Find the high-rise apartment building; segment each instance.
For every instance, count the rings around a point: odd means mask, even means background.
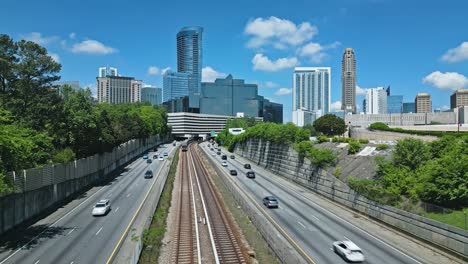
[[[356,63],[354,50],[351,48],[346,48],[343,54],[341,79],[342,85],[342,109],[346,112],[356,113]]]
[[[368,114],[385,114],[387,111],[387,94],[386,90],[382,87],[379,87],[375,88],[367,89],[366,94],[365,113]]]
[[[450,97],[450,101],[451,105],[450,108],[452,109],[463,106],[468,106],[468,89],[459,89],[461,90],[456,90]]]
[[[160,88],[150,86],[146,86],[141,89],[141,102],[148,102],[152,104],[153,105],[158,105],[162,104],[162,89]]]
[[[114,76],[107,76],[105,77],[97,77],[97,95],[99,103],[105,102],[113,104],[128,103],[141,102],[141,94],[142,80],[136,80],[132,77]]]
[[[108,67],[100,67],[98,73],[98,77],[114,76],[118,76],[118,72],[117,68],[110,67],[106,66]]]
[[[426,93],[418,93],[415,98],[415,107],[416,113],[430,113],[432,110],[431,98],[430,94]]]
[[[331,67],[296,67],[293,74],[293,112],[299,110],[312,112],[317,119],[321,116],[330,112],[331,77]],[[300,118],[305,115],[300,114],[293,114],[293,116]],[[304,123],[304,120],[296,122],[296,126],[300,123]]]

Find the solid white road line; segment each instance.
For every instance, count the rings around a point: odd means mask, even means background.
[[[117,207],[115,211],[116,214],[119,209],[119,207]]]
[[[36,236],[34,237],[28,242],[19,248],[14,252],[2,261],[1,260],[0,264],[3,264],[9,259],[15,255],[20,251],[26,246],[30,244],[30,243],[34,241],[44,233],[50,228],[54,226],[81,206],[98,193],[100,192],[108,186],[104,186],[82,202],[66,214],[50,225],[43,231]]]
[[[37,260],[34,264],[38,264],[40,261],[41,260]]]
[[[126,197],[128,198],[130,196],[130,192],[129,195],[128,193]]]
[[[309,215],[318,221],[321,221],[315,216],[313,215]]]
[[[102,226],[96,233],[95,235],[97,236],[101,231],[103,228]]]

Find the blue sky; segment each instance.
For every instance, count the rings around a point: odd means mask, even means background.
[[[449,107],[449,97],[453,90],[459,88],[468,88],[468,0],[423,1],[360,0],[322,1],[305,0],[299,1],[247,1],[243,0],[229,1],[89,1],[54,0],[44,4],[39,1],[3,0],[1,6],[0,33],[9,35],[17,40],[24,38],[36,41],[45,46],[62,64],[62,80],[79,80],[82,86],[94,85],[98,67],[107,65],[117,67],[121,75],[137,77],[148,84],[162,86],[161,72],[168,67],[176,69],[176,53],[175,36],[180,28],[190,25],[204,26],[203,55],[204,79],[210,79],[230,73],[235,77],[258,83],[260,94],[284,105],[284,120],[290,121],[292,98],[290,93],[293,66],[327,66],[332,68],[332,102],[338,106],[341,99],[340,69],[342,53],[345,47],[355,48],[357,63],[357,85],[362,88],[391,85],[393,94],[403,95],[405,101],[413,101],[417,92],[428,92],[432,95],[433,107]],[[360,95],[358,102],[363,102]]]

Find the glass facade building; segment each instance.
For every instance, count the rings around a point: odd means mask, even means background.
[[[198,81],[198,77],[190,73],[184,73],[167,71],[163,77],[163,100],[164,102],[186,96],[195,96],[195,94],[190,92],[191,87],[196,86]],[[198,105],[198,103],[195,104]]]
[[[244,80],[237,79],[233,79],[231,75],[229,75],[224,79],[216,79],[215,82],[211,83],[206,82],[202,83],[202,87],[200,101],[200,113],[230,116],[236,116],[237,112],[242,112],[245,116],[254,117],[259,117],[259,112],[260,106],[258,96],[258,86],[255,84],[245,84]]]
[[[117,68],[109,67],[100,67],[98,73],[98,77],[114,76],[118,76],[118,72]]]
[[[187,86],[190,107],[193,108],[199,107],[199,98],[201,87],[202,61],[202,38],[203,28],[199,27],[184,27],[177,33],[177,72],[185,74],[188,79],[186,84]]]
[[[403,104],[403,113],[416,113],[416,109],[415,104],[414,102],[406,102],[404,103]]]
[[[294,71],[293,78],[293,111],[302,110],[315,113],[317,118],[330,112],[331,68],[329,67],[296,67]]]
[[[144,102],[149,102],[153,105],[158,105],[162,104],[162,89],[160,88],[148,86],[146,86],[141,89],[141,101]]]
[[[391,96],[387,96],[387,113],[391,114],[394,113],[402,113],[403,109],[403,96],[401,95],[389,95]]]

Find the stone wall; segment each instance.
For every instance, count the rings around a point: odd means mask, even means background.
[[[378,131],[376,130],[372,131],[362,128],[351,128],[350,132],[351,138],[356,139],[364,139],[382,141],[395,141],[400,140],[406,138],[413,138],[420,139],[427,142],[429,142],[439,139],[435,136],[426,136],[409,134],[405,133],[401,133],[386,131]]]
[[[242,156],[280,176],[284,177],[316,192],[332,200],[403,231],[409,233],[414,236],[447,249],[468,259],[468,232],[464,230],[414,214],[388,206],[382,205],[368,199],[358,194],[351,189],[344,183],[325,170],[319,169],[312,165],[308,159],[300,158],[295,150],[286,145],[277,145],[261,140],[251,140],[246,143],[236,145],[235,153]]]

